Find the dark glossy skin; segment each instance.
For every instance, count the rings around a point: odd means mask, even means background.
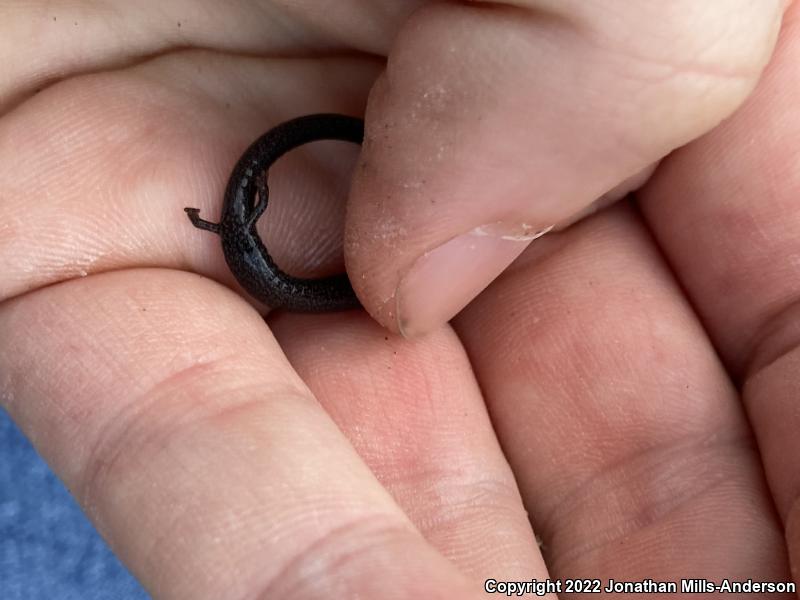
[[[194,226],[220,235],[225,259],[237,281],[255,298],[272,307],[298,312],[319,312],[351,309],[360,305],[346,274],[317,279],[296,278],[285,273],[274,263],[256,230],[256,222],[266,209],[268,202],[267,170],[283,154],[301,145],[318,140],[338,140],[362,143],[365,127],[362,119],[336,114],[314,114],[290,120],[275,127],[260,137],[246,150],[233,169],[226,189],[220,223],[214,223],[201,219],[197,208],[184,208]]]

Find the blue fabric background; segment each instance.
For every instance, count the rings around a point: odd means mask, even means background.
[[[0,600],[148,600],[148,596],[119,562],[96,532],[63,486],[4,412],[0,408]]]

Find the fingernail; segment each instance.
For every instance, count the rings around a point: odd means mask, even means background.
[[[545,229],[535,228],[525,224],[511,224],[500,222],[481,226],[448,241],[418,258],[398,285],[396,296],[396,315],[399,332],[406,337],[414,337],[432,330],[448,321],[462,309],[521,254],[531,241],[551,230],[552,226]]]

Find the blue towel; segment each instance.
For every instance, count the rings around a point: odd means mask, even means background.
[[[4,412],[0,408],[0,600],[148,600],[149,596],[119,562],[85,517],[71,496]]]

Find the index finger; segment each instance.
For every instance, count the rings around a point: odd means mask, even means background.
[[[293,370],[259,315],[233,292],[198,276],[171,271],[131,269],[57,284],[0,304],[0,362],[3,366],[2,403],[74,494],[110,544],[155,598],[327,598],[332,589],[341,598],[473,597],[473,588],[455,568],[425,541],[363,463]]]

